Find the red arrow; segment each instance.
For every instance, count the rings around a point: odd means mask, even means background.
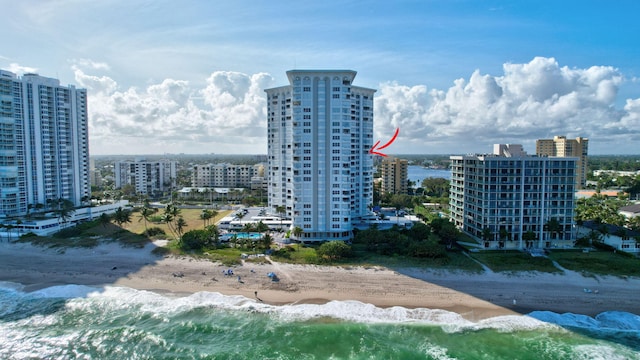
[[[387,147],[393,143],[397,137],[399,133],[399,128],[397,128],[392,138],[387,143],[380,147],[376,148],[380,142],[381,141],[377,141],[372,147],[369,151],[369,154],[375,155],[379,155],[384,157],[388,156],[386,154],[376,151],[377,150],[381,150]]]

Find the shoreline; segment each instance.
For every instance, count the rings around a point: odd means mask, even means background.
[[[125,248],[116,243],[104,243],[90,249],[79,248],[55,249],[37,247],[27,243],[0,244],[0,280],[22,284],[26,293],[53,286],[75,284],[97,287],[118,286],[150,291],[169,297],[182,297],[202,291],[215,292],[230,296],[239,295],[273,305],[322,304],[335,300],[342,301],[354,300],[384,308],[394,307],[438,309],[454,312],[466,319],[475,322],[492,317],[507,315],[524,315],[533,311],[552,311],[556,313],[572,313],[593,316],[606,311],[623,311],[640,315],[640,304],[636,301],[640,278],[620,278],[609,276],[584,277],[578,273],[567,271],[563,274],[531,273],[488,273],[474,274],[436,269],[408,268],[391,269],[382,267],[299,265],[281,263],[261,264],[246,263],[232,268],[234,276],[222,275],[229,268],[210,261],[187,257],[157,257],[150,252],[156,245],[150,244],[141,249]],[[280,281],[274,283],[267,275],[270,271],[276,273]],[[588,294],[585,289],[594,291]]]

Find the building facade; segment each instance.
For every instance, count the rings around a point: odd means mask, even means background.
[[[43,77],[35,74],[26,74],[20,77],[11,72],[0,70],[0,182],[1,186],[0,203],[0,217],[22,216],[28,213],[30,209],[40,204],[46,207],[60,199],[68,200],[75,206],[80,206],[90,195],[87,96],[86,89],[77,89],[71,85],[62,87],[57,79]]]
[[[176,161],[163,160],[157,161],[147,161],[142,158],[138,158],[133,161],[119,161],[115,163],[114,171],[115,181],[115,188],[121,188],[125,185],[132,185],[138,195],[157,196],[166,191],[171,191],[176,189]]]
[[[484,155],[451,156],[452,172],[450,195],[451,218],[459,229],[482,243],[484,248],[501,248],[524,249],[572,246],[575,238],[574,221],[574,203],[576,158],[565,157],[559,158],[531,156],[521,151],[512,151]]]
[[[554,139],[538,139],[536,142],[536,154],[540,156],[559,157],[577,157],[576,189],[583,189],[586,185],[586,179],[588,152],[588,138],[577,137],[576,139],[568,139],[564,136],[554,136]]]
[[[194,165],[193,169],[191,182],[193,187],[236,187],[251,188],[252,184],[252,178],[264,173],[263,164],[251,165],[241,165],[221,163],[221,164]]]
[[[382,193],[403,194],[408,194],[408,160],[395,158],[390,156],[385,158],[380,162],[381,180],[381,189]]]
[[[268,154],[268,205],[271,212],[278,213],[277,209],[284,208],[294,227],[299,227],[303,230],[302,241],[348,240],[352,237],[353,222],[368,214],[373,200],[373,161],[369,151],[373,144],[373,98],[375,90],[352,85],[357,72],[349,70],[292,70],[287,72],[289,85],[265,90],[267,94]]]

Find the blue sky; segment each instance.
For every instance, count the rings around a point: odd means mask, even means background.
[[[311,3],[296,1],[135,1],[113,0],[91,1],[70,0],[48,1],[4,1],[1,7],[5,16],[0,24],[4,44],[0,49],[0,68],[18,73],[36,72],[89,90],[91,154],[219,153],[266,153],[266,102],[263,89],[286,84],[285,71],[296,68],[349,69],[359,71],[354,84],[377,89],[375,108],[375,137],[384,143],[400,127],[399,139],[387,149],[389,153],[462,153],[491,151],[493,143],[522,143],[529,152],[535,152],[535,139],[560,135],[589,137],[591,154],[639,154],[640,148],[640,47],[638,43],[640,1],[326,1]]]

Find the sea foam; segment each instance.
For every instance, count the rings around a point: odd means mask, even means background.
[[[640,332],[640,316],[630,313],[615,311],[604,312],[594,318],[584,315],[567,313],[562,314],[546,311],[535,311],[527,315],[514,315],[498,316],[473,322],[454,312],[438,309],[419,308],[411,309],[398,306],[383,308],[357,301],[331,301],[324,304],[312,304],[270,305],[239,295],[229,296],[214,292],[200,292],[182,297],[170,297],[153,292],[122,287],[108,286],[101,288],[79,285],[69,285],[55,286],[28,293],[22,293],[20,284],[10,283],[0,283],[0,290],[10,291],[32,298],[59,298],[76,300],[67,302],[67,307],[79,307],[100,305],[126,308],[137,307],[142,311],[152,313],[178,313],[204,307],[237,311],[249,311],[269,315],[284,321],[307,321],[315,319],[330,318],[345,321],[364,323],[412,323],[442,326],[444,330],[451,333],[489,329],[505,332],[528,330],[553,327],[570,327],[596,330],[607,330]],[[89,299],[88,304],[81,299]]]

